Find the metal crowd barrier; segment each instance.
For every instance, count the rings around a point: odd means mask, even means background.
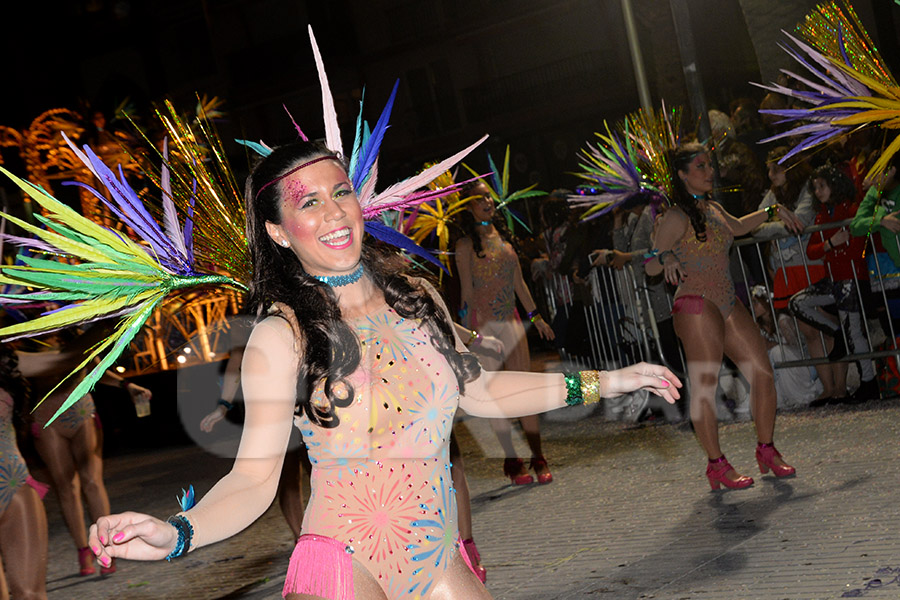
[[[544,280],[540,293],[552,319],[562,314],[567,322],[580,315],[585,324],[584,338],[575,343],[567,339],[567,347],[559,348],[563,358],[587,368],[615,368],[641,360],[666,364],[657,324],[669,315],[654,315],[650,299],[651,290],[643,273],[638,273],[630,263],[620,270],[605,266],[593,267],[584,285],[588,289],[579,294],[571,278],[558,274]],[[891,314],[890,300],[900,301],[900,283],[893,289],[885,289],[886,285],[872,285],[871,291],[866,291],[856,278],[854,269],[854,291],[858,295],[867,348],[862,352],[849,353],[839,361],[897,357],[900,362],[897,334]],[[743,238],[735,242],[732,252],[744,247],[754,247],[753,258],[758,261],[756,272],[765,274],[761,281],[755,281],[750,275],[749,265],[740,260],[743,285],[748,294],[754,285],[762,285],[766,288],[767,308],[772,314],[777,336],[782,338],[777,311],[772,302],[773,275],[767,267],[764,248],[772,242],[794,236],[803,249],[800,253],[807,275],[807,283],[811,282],[803,235],[849,225],[848,221],[808,227],[800,234],[787,234],[763,239],[754,237]],[[873,302],[880,302],[887,316],[886,349],[879,350],[873,342],[869,322]],[[800,343],[804,357],[800,360],[782,360],[774,364],[775,369],[808,366],[832,362],[827,356],[819,359],[810,357],[805,343]],[[777,251],[775,258],[777,266],[784,267],[784,258],[779,244],[771,244]],[[796,339],[803,340],[796,317],[791,316]],[[850,349],[843,320],[838,319],[846,349]],[[866,252],[876,253],[874,240],[869,236]],[[668,305],[671,310],[672,290],[667,288]],[[884,276],[875,260],[879,281]],[[756,319],[753,303],[749,301],[751,314]],[[572,346],[579,346],[581,352],[572,351]],[[643,254],[646,250],[632,251]],[[826,276],[831,277],[830,268]]]

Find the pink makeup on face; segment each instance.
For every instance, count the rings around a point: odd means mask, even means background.
[[[285,199],[292,204],[297,204],[308,192],[307,186],[298,179],[290,179],[285,184]]]

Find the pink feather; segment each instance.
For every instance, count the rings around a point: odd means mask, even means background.
[[[308,29],[315,60],[319,77],[322,94],[324,125],[325,125],[326,143],[327,148],[343,157],[343,152],[340,131],[337,117],[332,95],[330,90],[321,55],[315,39],[311,25]]]
[[[399,208],[406,196],[427,185],[461,160],[488,138],[487,134],[473,144],[450,157],[430,167],[419,174],[391,186],[370,200],[364,195],[360,194],[360,204],[363,210],[364,218],[369,218],[389,208]],[[411,199],[411,204],[416,201]]]

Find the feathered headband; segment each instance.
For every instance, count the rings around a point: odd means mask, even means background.
[[[411,239],[377,219],[382,212],[407,208],[454,193],[464,182],[439,189],[429,189],[418,191],[439,177],[487,139],[487,134],[465,149],[409,178],[393,185],[380,193],[374,193],[377,179],[377,162],[382,141],[389,124],[389,120],[399,84],[399,80],[394,86],[387,103],[374,127],[370,131],[368,123],[362,119],[362,100],[356,126],[355,138],[349,161],[349,176],[362,210],[365,221],[365,231],[377,239],[396,246],[412,254],[418,255],[443,268],[439,260]],[[321,87],[325,122],[325,146],[340,157],[344,157],[338,121],[323,62],[310,25],[309,32]],[[238,140],[263,156],[270,154],[272,149],[262,142],[256,143]],[[308,138],[294,121],[296,132],[305,142]],[[290,171],[275,180],[265,183],[259,191],[287,176]]]
[[[211,172],[195,169],[185,224],[180,225],[175,208],[167,145],[162,151],[163,159],[159,180],[162,197],[163,226],[159,226],[125,178],[120,166],[118,176],[86,146],[81,151],[66,138],[73,152],[105,187],[109,196],[81,183],[141,238],[142,244],[90,221],[37,187],[0,167],[1,171],[44,209],[47,216],[35,215],[46,230],[0,212],[7,219],[35,236],[33,240],[7,238],[38,253],[62,259],[23,257],[21,265],[0,268],[0,284],[22,285],[37,291],[0,294],[0,304],[51,302],[64,304],[29,321],[0,329],[3,340],[29,337],[109,317],[120,319],[113,334],[94,347],[73,373],[87,367],[95,357],[101,360],[66,398],[50,423],[92,388],[106,370],[115,362],[159,304],[174,291],[205,286],[229,286],[246,290],[246,285],[228,276],[204,272],[194,259],[194,214],[195,196],[212,195],[211,188],[197,178]],[[416,192],[464,157],[487,137],[449,158],[376,194],[377,158],[394,95],[370,136],[360,136],[361,118],[349,172],[366,220],[376,217],[384,210],[399,209],[441,196],[454,190]],[[310,36],[322,86],[327,147],[341,156],[343,152],[333,102],[311,27]],[[383,224],[368,221],[365,230],[398,246],[409,239]],[[199,204],[214,207],[215,199]],[[193,156],[191,148],[184,148],[187,156]],[[269,148],[253,143],[264,152]]]
[[[570,205],[579,208],[589,207],[581,218],[587,220],[599,217],[618,207],[626,206],[637,199],[654,207],[663,203],[672,192],[671,173],[668,157],[669,151],[679,146],[680,106],[668,111],[663,103],[660,111],[640,110],[627,116],[613,133],[604,121],[605,133],[594,133],[600,140],[599,144],[589,144],[580,154],[582,171],[574,174],[588,183],[578,187],[578,193],[569,196]]]

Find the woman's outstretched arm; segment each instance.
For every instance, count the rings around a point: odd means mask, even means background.
[[[235,534],[247,527],[268,508],[275,496],[282,464],[293,424],[296,384],[300,353],[295,347],[293,330],[286,321],[277,317],[269,317],[255,327],[245,351],[241,372],[246,414],[239,450],[233,468],[193,508],[180,514],[186,517],[194,531],[190,549],[213,543]],[[178,535],[174,526],[155,518],[137,513],[124,513],[101,518],[91,528],[89,543],[103,564],[109,556],[140,560],[164,559],[175,547]]]

